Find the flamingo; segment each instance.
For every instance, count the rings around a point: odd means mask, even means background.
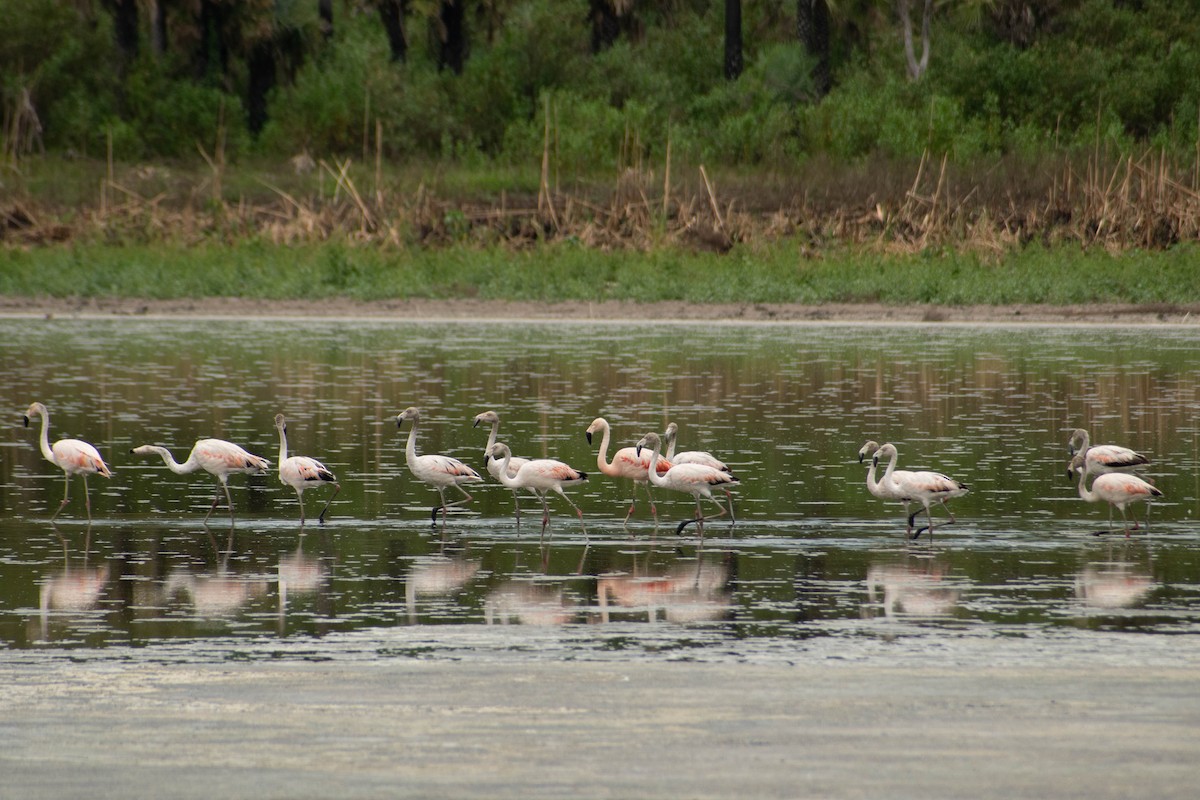
[[[130,453],[141,455],[159,455],[167,466],[177,474],[188,474],[202,469],[217,478],[218,488],[209,510],[204,519],[205,524],[215,509],[223,489],[229,506],[231,523],[234,518],[234,510],[227,482],[229,475],[240,473],[251,475],[263,475],[270,467],[269,460],[253,454],[233,443],[222,439],[204,438],[196,441],[186,461],[181,464],[176,462],[172,454],[164,445],[143,445],[132,449]]]
[[[411,473],[419,480],[433,487],[438,491],[441,502],[440,506],[434,506],[431,512],[431,522],[435,523],[438,511],[442,512],[444,522],[449,508],[462,505],[471,501],[473,497],[462,487],[463,483],[482,482],[481,476],[473,469],[456,459],[441,455],[417,455],[415,447],[416,434],[421,412],[415,407],[409,407],[396,416],[397,428],[402,427],[404,421],[411,420],[412,424],[406,446],[406,463]],[[445,502],[444,489],[452,485],[464,495],[463,499],[450,503]]]
[[[675,451],[678,426],[672,422],[667,425],[663,438],[666,444],[665,459],[673,465],[687,463],[702,464],[732,474],[731,470],[725,463],[706,451],[687,451],[676,453]]]
[[[83,478],[85,497],[85,506],[89,523],[92,519],[90,511],[90,498],[87,486],[87,475],[98,473],[107,478],[111,477],[111,472],[94,446],[82,440],[69,438],[58,440],[51,446],[49,442],[49,416],[46,406],[39,402],[33,402],[24,415],[24,427],[29,427],[31,417],[40,416],[42,420],[40,439],[40,448],[44,458],[64,471],[64,498],[51,518],[52,522],[68,503],[70,479],[71,475],[79,475]]]
[[[305,517],[302,493],[305,489],[321,484],[332,484],[335,488],[318,518],[320,523],[324,524],[324,515],[332,501],[340,491],[340,487],[334,474],[319,461],[309,457],[287,455],[286,420],[283,414],[276,414],[275,425],[279,433],[280,441],[280,450],[278,470],[281,483],[292,486],[296,490],[300,506],[300,522],[304,525]]]
[[[1149,458],[1129,448],[1115,445],[1090,445],[1089,433],[1083,429],[1075,429],[1069,437],[1068,450],[1073,457],[1082,456],[1086,474],[1104,474],[1129,470],[1149,463]],[[1073,480],[1074,463],[1068,467],[1067,478]]]
[[[867,479],[867,489],[874,496],[881,499],[898,501],[903,505],[906,518],[909,514],[909,508],[911,500],[898,491],[892,481],[877,481],[875,477],[877,466],[877,461],[872,459],[868,468]],[[881,446],[873,440],[868,440],[859,451],[859,460],[860,464],[869,456],[873,455]],[[910,475],[910,471],[893,471],[893,478]]]
[[[717,505],[721,510],[717,517],[729,514],[733,523],[732,498],[728,486],[740,484],[739,479],[730,474],[702,464],[678,464],[671,467],[661,474],[656,470],[648,473],[649,481],[657,486],[691,494],[697,503],[695,519],[685,520],[677,526],[676,533],[680,534],[688,524],[696,523],[703,538],[703,522],[714,517],[704,517],[699,498],[705,497]],[[648,433],[637,443],[636,451],[640,458],[642,449],[652,450],[651,463],[657,462],[661,445],[660,437],[655,433]],[[729,507],[723,506],[712,494],[712,488],[721,488],[727,496]]]
[[[512,455],[508,446],[502,443],[494,443],[488,448],[489,468],[492,461],[501,462],[499,471],[493,473],[501,483],[514,491],[525,488],[536,494],[543,506],[542,536],[549,522],[549,511],[545,496],[548,491],[555,491],[574,508],[580,521],[586,539],[587,534],[581,509],[563,492],[563,486],[579,484],[588,481],[587,474],[571,467],[563,462],[552,459],[525,460],[516,473],[512,475]]]
[[[489,452],[496,443],[500,421],[499,415],[494,411],[489,410],[478,414],[474,420],[473,427],[477,427],[482,423],[491,425],[488,441],[485,447],[485,466],[488,472],[499,482],[503,482],[500,477],[501,461],[487,457]],[[521,466],[530,460],[514,456],[510,460],[508,471],[509,477],[514,477]],[[518,527],[520,523],[520,509],[518,497],[518,489],[512,489]]]
[[[908,472],[894,470],[898,457],[898,452],[894,445],[885,444],[876,451],[873,457],[873,463],[877,466],[881,456],[890,458],[882,483],[890,485],[899,498],[922,503],[927,514],[929,525],[918,529],[910,538],[917,539],[924,530],[928,529],[932,540],[934,527],[930,506],[935,500],[948,512],[949,520],[946,524],[951,524],[956,521],[954,515],[946,505],[947,500],[964,495],[970,490],[968,486],[943,474],[929,471]],[[911,532],[917,511],[907,517],[907,532]]]
[[[1085,466],[1079,465],[1074,468],[1079,475],[1078,493],[1081,498],[1089,502],[1106,501],[1109,505],[1109,529],[1112,524],[1112,507],[1116,507],[1121,511],[1125,527],[1126,538],[1130,537],[1130,530],[1125,508],[1130,504],[1141,501],[1147,503],[1147,515],[1146,526],[1148,530],[1149,504],[1153,498],[1162,497],[1163,493],[1151,484],[1136,476],[1120,473],[1101,474],[1094,479],[1090,491],[1086,486],[1087,471]],[[1135,516],[1133,530],[1140,528]],[[1134,516],[1131,508],[1129,516]]]
[[[601,431],[602,437],[597,458],[597,465],[600,472],[610,477],[631,479],[634,483],[634,490],[630,507],[624,521],[626,526],[636,506],[636,489],[638,485],[645,486],[653,517],[657,525],[657,512],[656,505],[650,490],[648,473],[650,465],[654,463],[659,474],[664,473],[671,468],[671,463],[665,459],[651,460],[648,455],[642,456],[635,447],[627,447],[617,450],[614,454],[611,462],[607,461],[607,453],[610,440],[610,426],[604,418],[596,418],[586,430],[587,440],[591,445],[594,433]]]

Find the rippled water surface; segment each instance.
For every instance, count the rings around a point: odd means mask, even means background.
[[[1193,518],[1200,493],[1200,335],[1191,329],[567,324],[187,320],[0,320],[0,396],[9,418],[0,448],[0,644],[11,656],[155,659],[447,657],[768,659],[904,657],[1009,654],[1050,663],[1065,653],[1131,663],[1194,659],[1200,623],[1200,530]],[[487,480],[467,510],[431,527],[434,493],[409,475],[394,415],[411,404],[423,409],[417,450],[455,455],[482,471],[486,431],[470,427],[476,413],[493,408],[502,416],[501,437],[518,455],[559,458],[592,474],[589,484],[569,490],[586,515],[587,539],[568,505],[553,497],[551,527],[541,539],[537,503],[527,496],[519,529],[510,492]],[[618,447],[677,422],[683,447],[721,455],[743,481],[735,493],[737,520],[675,535],[675,524],[693,513],[692,498],[656,491],[662,524],[656,528],[642,496],[628,527],[622,526],[632,487],[601,475],[583,431],[597,415],[608,418]],[[230,478],[236,520],[232,527],[223,502],[203,525],[217,483],[205,473],[181,476],[128,451],[144,442],[166,444],[181,462],[199,436],[228,438],[275,462],[279,448],[272,419],[287,414],[292,453],[320,457],[342,482],[324,525],[312,524],[329,491],[307,493],[309,524],[301,529],[296,494],[273,475]],[[1134,446],[1153,460],[1145,474],[1166,494],[1151,512],[1149,534],[1106,534],[1108,508],[1082,501],[1065,474],[1067,433],[1076,426],[1089,428],[1095,441]],[[951,503],[958,522],[916,542],[906,540],[901,509],[869,496],[857,452],[867,438],[897,444],[901,468],[933,468],[970,484],[972,493]],[[56,526],[49,521],[63,494],[63,473],[40,457],[35,427],[23,428],[21,416],[34,399],[50,407],[52,439],[77,436],[96,444],[115,474],[89,480],[94,524],[87,525],[79,478]]]

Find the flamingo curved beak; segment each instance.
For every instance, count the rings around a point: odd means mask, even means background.
[[[585,433],[587,441],[590,445],[592,442],[592,433],[590,430]]]

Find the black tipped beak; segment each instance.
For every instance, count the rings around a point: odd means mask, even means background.
[[[478,427],[478,425],[480,421],[477,417],[473,423],[473,428]]]
[[[637,456],[640,458],[640,455],[643,448],[641,444],[637,445],[635,451]]]
[[[29,427],[30,422],[29,418],[26,414],[23,418],[24,423],[24,427]],[[590,433],[589,435],[589,443],[590,441]]]
[[[860,452],[859,457],[858,459],[860,464],[864,462],[865,458],[865,454]]]
[[[586,435],[587,442],[589,443],[589,446],[592,442],[592,433],[591,431],[587,431],[585,435]]]

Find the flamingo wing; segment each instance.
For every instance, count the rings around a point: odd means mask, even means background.
[[[1105,469],[1125,469],[1149,463],[1149,458],[1128,448],[1112,445],[1101,445],[1089,448],[1085,457],[1095,465]]]
[[[106,477],[111,477],[111,472],[94,446],[81,440],[75,439],[64,439],[54,443],[52,450],[57,464],[66,471],[75,474],[89,474],[98,473]]]

